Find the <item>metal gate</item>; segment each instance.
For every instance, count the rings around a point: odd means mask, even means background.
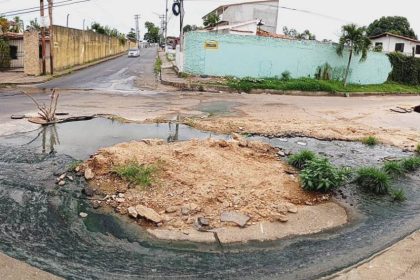
[[[10,67],[13,69],[19,68],[23,68],[24,66],[24,57],[23,40],[22,40],[16,39],[18,40],[10,40],[9,42],[10,48],[10,52],[11,60]]]

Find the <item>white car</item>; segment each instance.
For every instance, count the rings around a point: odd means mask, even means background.
[[[139,57],[140,55],[140,50],[136,48],[134,49],[129,49],[128,56],[129,57]]]

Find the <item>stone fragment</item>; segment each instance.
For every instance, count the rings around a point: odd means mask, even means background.
[[[291,213],[297,213],[298,211],[298,210],[297,206],[292,203],[286,203],[287,211]]]
[[[93,187],[88,186],[86,187],[82,190],[82,194],[83,192],[86,196],[90,197],[94,196],[95,192],[95,189],[91,188]]]
[[[123,198],[118,197],[114,200],[119,203],[124,203],[125,201],[125,199]]]
[[[283,204],[279,204],[281,205],[277,205],[276,208],[277,212],[282,214],[286,214],[288,212],[288,208],[287,205]]]
[[[242,139],[242,138],[239,134],[235,133],[232,133],[232,139],[238,141]]]
[[[71,181],[75,180],[74,179],[73,176],[68,175],[67,178]]]
[[[178,211],[179,209],[178,207],[174,206],[170,206],[166,208],[165,211],[167,213],[174,213]]]
[[[65,179],[66,177],[66,173],[62,174],[58,179],[58,181],[61,181]]]
[[[79,215],[81,218],[85,218],[89,215],[87,213],[81,212],[80,211]]]
[[[250,217],[246,215],[239,212],[222,212],[220,218],[221,222],[232,222],[240,226],[240,227],[244,227],[250,219]]]
[[[95,176],[95,175],[91,169],[90,168],[86,168],[84,174],[84,176],[86,180],[90,180],[94,178]]]
[[[283,214],[277,214],[273,216],[274,219],[279,222],[283,222],[283,223],[288,221],[288,219],[287,215]]]
[[[101,207],[101,201],[96,201],[96,200],[92,202],[92,207],[95,209],[97,209]]]
[[[63,180],[61,182],[60,180],[58,184],[59,186],[63,186],[67,183]]]
[[[159,223],[163,221],[163,219],[157,212],[152,209],[142,205],[137,205],[135,209],[137,211],[138,215],[142,217],[155,223]]]
[[[227,141],[223,140],[222,140],[220,141],[219,142],[219,146],[223,148],[225,148],[229,146],[229,143]]]
[[[138,213],[135,207],[129,207],[128,210],[128,215],[133,218],[137,218],[138,214]]]
[[[198,224],[201,226],[209,226],[209,220],[203,217],[199,217],[197,220]]]

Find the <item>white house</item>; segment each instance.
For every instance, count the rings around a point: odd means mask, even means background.
[[[266,0],[264,1],[255,1],[232,4],[224,5],[220,6],[203,17],[204,19],[211,14],[216,13],[220,18],[220,22],[218,26],[235,26],[237,32],[245,31],[249,31],[249,28],[254,29],[255,21],[261,22],[260,29],[272,33],[276,33],[279,7],[279,0]]]
[[[384,33],[379,35],[371,37],[370,38],[375,48],[376,49],[380,49],[384,52],[388,53],[393,52],[399,52],[403,53],[407,55],[415,55],[416,57],[420,57],[420,41],[410,38],[390,33]]]

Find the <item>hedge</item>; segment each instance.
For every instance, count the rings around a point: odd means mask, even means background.
[[[8,43],[6,39],[0,38],[0,70],[7,69],[10,67],[10,60],[11,62],[10,53],[10,48]]]
[[[420,59],[411,56],[407,56],[401,53],[394,52],[389,54],[388,55],[390,61],[393,69],[389,76],[389,81],[397,82],[399,83],[411,85],[420,85]]]

